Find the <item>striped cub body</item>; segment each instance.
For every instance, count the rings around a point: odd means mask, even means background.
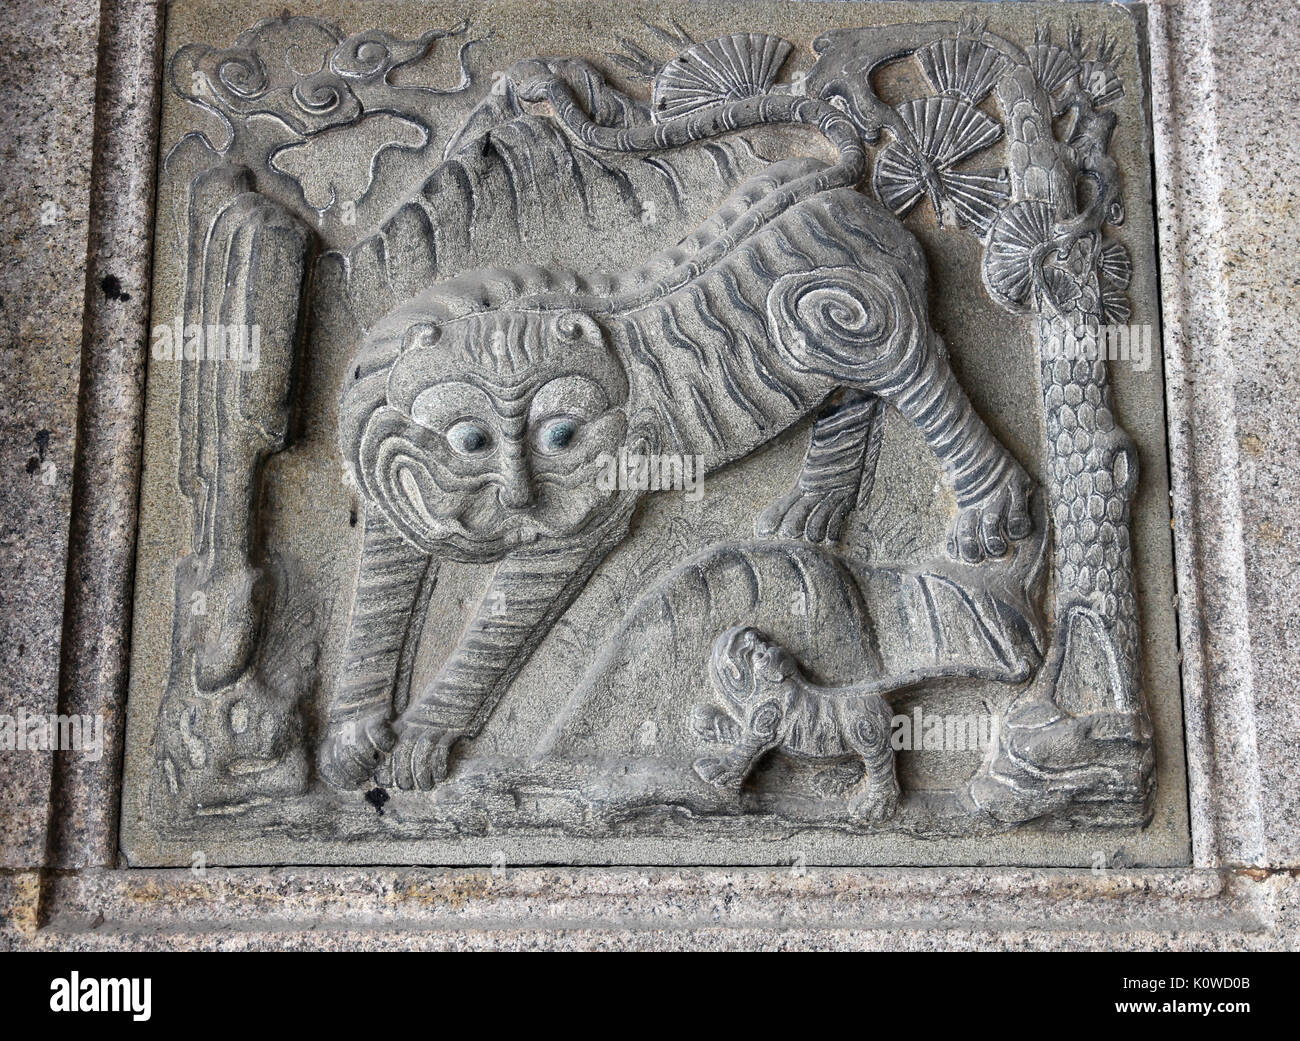
[[[856,816],[880,821],[895,815],[899,795],[891,739],[892,710],[882,694],[852,686],[836,688],[822,687],[807,680],[793,655],[752,628],[740,626],[724,631],[715,642],[710,664],[711,680],[723,703],[697,706],[693,722],[698,733],[722,746],[722,754],[696,760],[695,773],[716,787],[738,791],[747,775],[764,755],[775,750],[802,760],[833,762],[858,759],[864,772],[849,796],[849,808]]]

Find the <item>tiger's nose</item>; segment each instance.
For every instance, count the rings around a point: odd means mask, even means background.
[[[501,481],[497,494],[499,502],[504,509],[519,510],[529,508],[534,502],[534,493],[526,458],[521,446],[507,446]]]

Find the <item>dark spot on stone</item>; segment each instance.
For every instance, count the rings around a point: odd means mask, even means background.
[[[388,792],[384,789],[380,787],[376,787],[365,793],[364,799],[375,807],[380,816],[384,815],[383,805],[390,799]]]
[[[125,302],[131,299],[130,294],[124,292],[120,280],[115,276],[110,274],[103,277],[100,283],[101,288],[107,298],[113,300]]]
[[[358,522],[358,515],[355,507],[351,510],[349,523],[351,527],[355,527]]]
[[[17,650],[18,656],[24,656],[26,651],[25,643],[19,642]]]
[[[25,468],[27,474],[34,474],[40,465],[40,459],[36,456],[32,456],[27,461]]]

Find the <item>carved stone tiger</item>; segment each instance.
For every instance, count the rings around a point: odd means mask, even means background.
[[[404,788],[429,788],[444,776],[453,742],[478,731],[518,671],[626,530],[642,491],[600,488],[597,460],[624,446],[637,451],[703,456],[707,473],[749,454],[808,415],[819,414],[797,485],[758,520],[759,532],[820,540],[837,538],[844,515],[857,504],[864,459],[881,404],[892,405],[925,435],[955,489],[959,508],[952,551],[970,561],[1006,553],[1009,541],[1029,534],[1030,480],[978,416],[948,365],[945,349],[926,319],[926,265],[917,243],[892,214],[851,187],[861,176],[863,157],[856,131],[833,107],[808,99],[754,98],[672,124],[625,130],[614,143],[573,104],[562,82],[542,79],[525,89],[548,99],[566,125],[590,147],[665,148],[740,127],[781,121],[813,123],[841,148],[837,165],[806,158],[782,162],[744,183],[720,211],[685,240],[630,271],[593,275],[527,266],[474,272],[423,291],[373,329],[345,390],[340,421],[344,466],[367,502],[365,542],[341,684],[331,707],[319,769],[335,785],[359,785],[379,765],[381,781]],[[432,683],[404,701],[415,641],[441,557],[499,563],[482,606]]]

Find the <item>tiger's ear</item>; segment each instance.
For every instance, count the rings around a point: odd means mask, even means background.
[[[597,322],[588,314],[574,310],[559,313],[551,322],[551,329],[558,341],[575,344],[582,342],[603,345],[605,340],[603,331]]]
[[[441,327],[431,322],[420,321],[411,324],[404,330],[400,351],[404,354],[411,350],[416,350],[430,347],[437,342],[441,335]]]

